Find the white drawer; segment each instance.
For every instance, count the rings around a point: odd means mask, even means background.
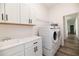
[[[18,45],[7,49],[3,50],[0,51],[0,55],[2,56],[6,55],[4,56],[8,55],[11,55],[16,53],[20,51],[24,51],[24,44],[20,45]]]
[[[39,39],[37,39],[33,41],[29,42],[25,44],[25,48],[27,48],[31,46],[39,46],[43,43],[42,42],[40,37]]]

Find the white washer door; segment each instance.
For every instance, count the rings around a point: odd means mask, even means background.
[[[59,32],[55,31],[51,34],[53,34],[53,39],[54,43],[56,43],[58,39],[58,33]]]
[[[53,33],[53,40],[57,40],[57,32],[55,30]]]

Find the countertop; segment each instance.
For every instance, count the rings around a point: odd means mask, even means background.
[[[31,36],[33,37],[29,37],[18,39],[12,39],[8,41],[2,42],[0,42],[0,50],[8,49],[9,48],[22,44],[29,42],[30,42],[39,38],[41,37],[35,36]]]

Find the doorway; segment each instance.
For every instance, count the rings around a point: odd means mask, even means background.
[[[64,35],[65,39],[72,35],[72,38],[74,36],[78,37],[78,17],[77,19],[78,13],[74,13],[76,14],[72,14],[64,16],[64,20],[63,18],[64,24]]]
[[[70,34],[75,34],[74,29],[74,25],[70,25]]]

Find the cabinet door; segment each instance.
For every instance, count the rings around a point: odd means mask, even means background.
[[[20,15],[21,19],[20,17],[21,21],[21,23],[25,23],[25,24],[29,22],[29,12],[30,12],[29,8],[29,4],[20,4],[20,13],[21,11]]]
[[[36,51],[35,54],[37,56],[42,56],[42,41],[40,37],[37,41],[36,39],[37,42],[34,46]]]
[[[22,51],[20,51],[10,56],[24,56],[24,50]]]
[[[0,56],[10,56],[18,54],[24,55],[24,44],[20,45],[18,45],[7,49],[1,50],[0,51]]]
[[[19,23],[19,4],[17,3],[6,3],[5,6],[5,16],[6,22],[15,23]]]
[[[0,3],[0,22],[3,22],[4,18],[4,3]]]
[[[35,56],[34,47],[32,46],[25,49],[25,56]]]
[[[30,14],[29,15],[31,20],[32,18],[32,24],[36,24],[37,22],[37,18],[36,17],[37,13],[36,15],[37,10],[35,9],[37,9],[35,4],[30,4]],[[38,12],[39,12],[39,11],[38,10]]]
[[[35,54],[37,56],[42,56],[42,46],[37,46],[37,50]]]

